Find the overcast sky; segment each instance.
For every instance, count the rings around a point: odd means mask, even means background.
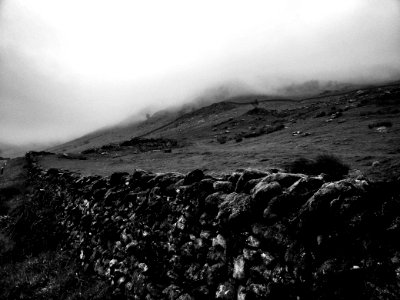
[[[268,91],[278,85],[315,79],[347,81],[371,79],[387,79],[400,71],[400,1],[396,0],[285,0],[256,1],[214,0],[191,1],[187,0],[105,1],[97,0],[0,0],[0,140],[13,143],[59,141],[65,141],[106,125],[110,125],[150,106],[160,108],[186,101],[204,89],[228,82],[242,82],[258,91]]]

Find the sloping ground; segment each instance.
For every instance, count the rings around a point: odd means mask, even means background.
[[[236,96],[228,98],[221,96],[221,98],[210,99],[204,102],[188,104],[181,107],[182,108],[167,109],[156,113],[145,121],[141,121],[137,116],[132,116],[132,120],[126,120],[117,126],[100,130],[64,144],[50,148],[49,151],[62,152],[79,152],[89,148],[98,147],[105,144],[116,143],[135,137],[139,137],[157,131],[159,131],[170,125],[175,125],[180,122],[196,115],[201,116],[203,112],[208,110],[207,116],[214,114],[216,118],[216,122],[222,122],[224,114],[218,115],[219,113],[223,113],[226,109],[230,110],[235,108],[231,114],[243,114],[244,110],[239,106],[248,106],[257,102],[268,109],[277,109],[281,110],[289,108],[293,108],[299,103],[312,101],[316,102],[320,100],[329,102],[343,96],[347,97],[361,90],[368,93],[378,90],[387,90],[400,85],[399,82],[392,82],[385,85],[338,85],[338,89],[331,90],[332,86],[322,93],[318,93],[318,88],[309,90],[310,93],[303,94],[299,93],[291,95],[289,99],[284,96],[275,96],[259,94],[252,94]],[[197,117],[197,121],[203,122],[207,120]]]
[[[214,172],[232,172],[236,169],[250,167],[262,169],[271,166],[280,167],[299,157],[312,158],[321,153],[328,153],[337,155],[355,171],[369,175],[372,179],[385,177],[394,178],[400,176],[400,86],[395,86],[358,91],[338,96],[332,96],[292,103],[280,102],[260,102],[258,106],[252,105],[237,105],[230,103],[218,103],[184,115],[177,120],[152,129],[150,134],[142,136],[146,138],[167,138],[175,140],[184,147],[174,149],[172,153],[154,152],[138,153],[133,150],[125,149],[110,151],[108,155],[92,155],[84,161],[77,161],[50,156],[43,157],[41,162],[45,168],[53,167],[73,170],[83,174],[94,174],[105,175],[117,171],[131,171],[136,168],[140,168],[157,172],[179,171],[188,172],[195,167]],[[373,126],[382,122],[388,126]],[[271,128],[279,128],[279,131],[271,132]]]
[[[179,115],[179,111],[163,111],[153,115],[150,119],[143,121],[139,121],[133,120],[128,124],[113,127],[100,130],[97,131],[77,139],[48,149],[49,151],[58,152],[80,152],[92,148],[97,148],[107,144],[115,143],[119,143],[141,135],[161,126],[159,125],[174,121]]]
[[[70,247],[85,273],[96,275],[108,281],[114,298],[119,299],[383,299],[397,299],[400,292],[400,245],[397,238],[400,231],[400,185],[398,181],[373,183],[360,176],[336,181],[328,181],[326,177],[286,173],[271,169],[263,171],[249,169],[217,177],[208,176],[198,169],[187,174],[175,173],[154,173],[138,170],[132,173],[114,173],[110,177],[92,176],[86,177],[66,171],[54,169],[45,171],[36,164],[34,156],[28,156],[34,189],[31,198],[32,203],[42,203],[42,207],[52,207],[52,226],[37,227],[56,231],[66,247]],[[35,292],[52,290],[44,281],[39,288],[31,287]],[[18,289],[13,289],[14,295],[18,296]]]

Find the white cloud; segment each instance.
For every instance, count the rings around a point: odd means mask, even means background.
[[[170,0],[166,1],[44,0],[4,0],[0,10],[0,126],[9,128],[0,138],[17,141],[71,137],[117,121],[149,105],[165,105],[179,103],[203,89],[228,81],[240,80],[259,89],[265,89],[284,79],[294,81],[316,79],[352,80],[370,78],[376,75],[376,68],[400,69],[399,51],[400,47],[400,6],[398,1],[358,0],[326,1],[316,0],[294,1],[235,1],[231,0],[209,1]],[[378,76],[386,76],[385,71]]]

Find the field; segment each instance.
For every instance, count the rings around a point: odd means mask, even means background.
[[[206,172],[219,173],[229,172],[239,168],[255,168],[262,169],[272,167],[283,168],[287,164],[299,157],[312,158],[319,154],[334,154],[350,165],[353,173],[362,173],[371,177],[398,177],[400,172],[400,84],[348,92],[337,96],[328,96],[296,101],[270,100],[254,102],[254,97],[245,98],[238,102],[229,101],[213,104],[195,111],[178,116],[174,114],[156,115],[146,121],[123,128],[118,128],[90,135],[51,149],[56,154],[43,156],[40,163],[47,168],[52,167],[68,169],[85,174],[107,175],[115,171],[125,171],[130,172],[138,168],[158,172],[174,171],[187,172],[195,168],[199,168]],[[117,144],[137,136],[147,139],[166,138],[176,140],[179,146],[168,151],[162,149],[138,151],[133,147],[119,147]],[[83,155],[76,155],[85,150],[108,144],[114,145],[105,150]]]

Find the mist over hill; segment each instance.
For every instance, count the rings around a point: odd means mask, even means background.
[[[324,82],[360,84],[398,79],[400,67],[399,52],[400,4],[397,0],[303,1],[221,1],[216,2],[208,0],[193,5],[180,0],[140,2],[123,0],[115,3],[99,0],[73,1],[25,0],[2,0],[0,7],[0,126],[7,129],[0,132],[0,140],[12,144],[64,142],[105,127],[112,126],[132,116],[138,116],[188,104],[192,107],[194,98],[202,105],[240,94],[279,95],[279,89],[290,95],[312,93],[313,86],[306,86],[315,80],[319,81],[318,92],[324,92]],[[302,89],[295,87],[308,82]]]

